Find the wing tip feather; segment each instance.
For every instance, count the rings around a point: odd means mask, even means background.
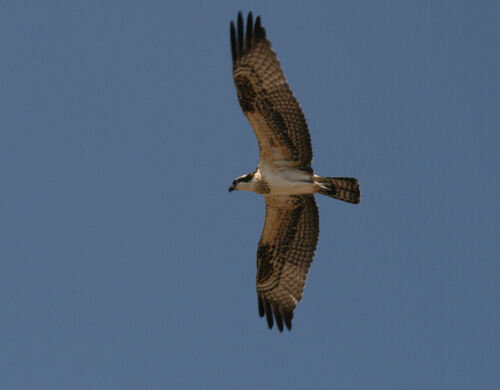
[[[288,330],[291,331],[292,327],[292,323],[293,313],[292,311],[288,311],[290,312],[286,312],[284,317],[284,321]]]
[[[265,311],[264,306],[263,299],[259,297],[258,300],[258,302],[259,316],[262,317],[265,315]]]
[[[265,39],[264,38],[266,37],[266,33],[264,28],[263,28],[261,23],[261,19],[260,15],[258,16],[257,17],[255,22],[254,35],[257,40]]]
[[[237,43],[238,43],[237,47],[238,53],[238,57],[241,57],[243,52],[244,47],[243,46],[243,42],[244,28],[243,19],[241,11],[238,13],[237,22]]]
[[[280,332],[283,332],[283,319],[280,312],[279,308],[275,305],[272,306],[274,306],[273,309],[276,322],[278,328]]]
[[[286,328],[290,331],[292,328],[293,310],[287,310],[275,303],[258,296],[258,308],[260,317],[266,317],[266,321],[269,329],[273,329],[274,323],[276,323],[278,329],[281,333]]]
[[[253,16],[251,10],[248,14],[247,19],[246,34],[245,45],[247,48],[250,47],[252,38],[253,36]]]
[[[274,324],[273,318],[273,314],[270,302],[269,301],[265,301],[265,310],[266,318],[269,329],[272,329]]]
[[[251,48],[253,41],[257,42],[266,37],[265,29],[262,27],[260,15],[256,18],[254,23],[253,13],[250,11],[247,16],[246,27],[246,32],[245,29],[243,15],[241,11],[239,11],[236,19],[236,23],[232,21],[230,23],[230,30],[231,48],[233,64],[248,50]]]

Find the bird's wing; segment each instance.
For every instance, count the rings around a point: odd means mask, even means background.
[[[268,196],[266,197],[266,217],[264,227],[257,251],[257,286],[259,313],[262,318],[265,314],[269,328],[273,327],[273,314],[280,331],[283,331],[283,321],[289,330],[291,329],[291,322],[296,304],[302,297],[309,269],[312,263],[317,244],[319,233],[319,214],[314,195]]]
[[[266,36],[265,30],[261,25],[260,16],[257,17],[254,26],[252,14],[248,13],[246,32],[244,31],[243,18],[240,11],[237,20],[237,30],[231,21],[230,30],[234,80],[242,110],[249,120],[257,136],[261,155],[261,162],[272,162],[278,160],[296,161],[298,167],[310,170],[313,156],[310,137],[306,120],[300,105],[290,88],[275,52]]]

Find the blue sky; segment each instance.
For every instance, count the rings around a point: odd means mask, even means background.
[[[495,1],[466,1],[198,2],[143,1],[27,2],[5,1],[0,7],[1,86],[0,91],[0,256],[0,387],[6,389],[181,389],[188,388],[237,389],[500,389],[500,358],[499,165],[500,4]],[[293,332],[279,334],[258,317],[255,287],[256,249],[264,221],[264,200],[255,194],[226,192],[234,177],[252,171],[259,161],[255,136],[239,107],[231,76],[229,24],[239,10],[259,14],[309,122],[315,154],[314,167],[321,176],[358,176],[363,190],[363,202],[357,207],[318,195],[321,225],[320,242],[304,296],[295,313]]]

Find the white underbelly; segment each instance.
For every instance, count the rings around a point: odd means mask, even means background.
[[[317,185],[315,184],[311,174],[293,167],[273,167],[259,166],[263,178],[270,188],[270,194],[282,195],[305,194],[315,193],[317,189]]]

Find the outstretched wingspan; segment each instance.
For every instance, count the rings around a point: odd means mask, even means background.
[[[278,59],[267,37],[258,15],[254,26],[252,13],[248,13],[246,33],[243,24],[243,18],[240,11],[237,21],[237,30],[232,21],[230,27],[234,82],[236,86],[241,107],[255,131],[259,144],[261,156],[261,163],[271,163],[277,160],[295,161],[297,167],[311,171],[311,165],[313,156],[310,137],[306,120],[300,105],[289,86]]]
[[[285,326],[290,330],[296,305],[302,298],[308,273],[314,257],[319,235],[319,215],[314,196],[317,193],[354,204],[359,203],[361,195],[358,180],[350,177],[322,177],[315,174],[311,166],[313,156],[307,123],[299,103],[288,85],[279,61],[267,38],[259,16],[254,22],[251,12],[248,16],[245,30],[241,12],[239,12],[236,25],[231,21],[230,30],[234,82],[236,86],[240,105],[255,131],[260,149],[260,163],[255,171],[234,179],[228,191],[245,190],[265,195],[266,204],[266,218],[257,253],[257,288],[259,313],[261,317],[266,316],[269,329],[276,323],[281,332]]]
[[[317,245],[319,233],[319,214],[314,195],[292,195],[290,196],[266,196],[266,217],[264,227],[258,248],[257,257],[258,270],[257,275],[257,285],[259,313],[262,318],[265,313],[269,328],[273,328],[273,313],[279,330],[283,331],[283,322],[290,329],[296,303],[301,300],[310,266],[312,262]]]

